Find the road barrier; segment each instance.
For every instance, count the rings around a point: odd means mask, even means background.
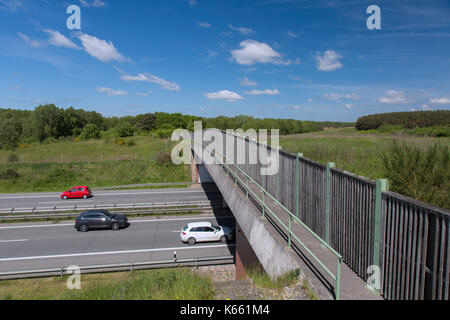
[[[137,203],[125,204],[116,204],[94,205],[71,206],[22,208],[0,209],[0,214],[4,214],[0,218],[0,220],[39,219],[64,218],[77,217],[80,212],[97,209],[112,210],[114,214],[139,215],[161,213],[201,212],[203,213],[217,209],[223,208],[223,201],[212,201],[172,202]],[[132,209],[125,211],[116,211],[122,209]],[[29,213],[29,215],[22,215],[25,213]]]
[[[79,266],[81,273],[111,272],[126,271],[132,272],[137,270],[163,268],[186,267],[196,267],[212,265],[234,264],[234,256],[230,256],[208,257],[198,258],[152,261],[134,262],[114,264],[109,264],[85,266]],[[39,277],[62,276],[74,273],[69,268],[69,266],[62,266],[60,267],[44,269],[25,270],[21,270],[4,272],[0,272],[0,280],[13,279],[34,278]]]

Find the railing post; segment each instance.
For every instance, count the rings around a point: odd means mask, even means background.
[[[373,255],[373,260],[372,265],[380,267],[379,263],[380,257],[380,243],[381,223],[382,201],[382,193],[389,190],[389,183],[387,179],[379,179],[376,181],[375,202],[375,207],[374,228],[374,232]]]
[[[326,189],[325,210],[325,240],[329,245],[330,241],[330,211],[331,189],[331,171],[330,169],[335,167],[335,163],[327,163],[326,176]]]
[[[263,187],[262,198],[262,212],[264,218],[265,216],[265,190]]]
[[[276,198],[279,202],[279,179],[280,171],[279,169],[276,175]],[[280,145],[278,148],[278,151],[279,153],[282,148]]]
[[[340,289],[341,275],[341,271],[342,257],[338,259],[337,271],[336,278],[336,283],[335,294],[336,300],[340,300]]]
[[[246,178],[246,197],[249,198],[249,179],[247,175]]]
[[[289,227],[288,234],[288,248],[291,248],[291,239],[292,223],[292,217],[290,213],[289,214],[289,224],[288,229]]]
[[[298,153],[296,157],[296,189],[295,187],[296,193],[296,215],[298,219],[299,217],[299,198],[300,180],[300,158],[303,157],[303,153]]]

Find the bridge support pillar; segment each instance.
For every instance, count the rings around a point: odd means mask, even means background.
[[[247,274],[246,270],[250,268],[260,266],[260,263],[257,257],[245,235],[238,223],[236,221],[236,280],[242,280],[247,278]]]

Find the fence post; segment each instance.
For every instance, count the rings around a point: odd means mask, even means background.
[[[325,210],[325,216],[326,214],[325,221],[325,239],[328,244],[330,243],[330,237],[329,233],[330,225],[330,210],[331,190],[331,171],[330,169],[335,167],[335,163],[327,163],[326,176],[326,189]]]
[[[382,200],[382,192],[389,191],[389,183],[387,179],[378,179],[376,182],[375,206],[374,229],[373,257],[372,265],[380,267],[379,265],[380,255],[380,246],[381,238],[380,240],[381,226],[381,222]]]
[[[299,198],[300,180],[300,158],[303,157],[303,153],[298,153],[296,156],[296,168],[295,166],[296,174],[296,215],[298,219],[299,217]]]

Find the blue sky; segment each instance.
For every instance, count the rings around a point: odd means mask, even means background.
[[[362,115],[383,112],[450,109],[450,2],[446,0],[333,1],[329,0],[226,0],[75,0],[67,1],[45,0],[0,0],[0,108],[32,109],[39,104],[52,103],[65,108],[71,106],[100,112],[106,116],[134,115],[149,112],[177,112],[209,117],[221,115],[232,116],[242,114],[258,117],[289,118],[307,120],[353,121]],[[71,3],[81,7],[81,30],[68,30],[66,9]],[[377,4],[381,10],[381,30],[369,30],[366,25],[368,5]]]

